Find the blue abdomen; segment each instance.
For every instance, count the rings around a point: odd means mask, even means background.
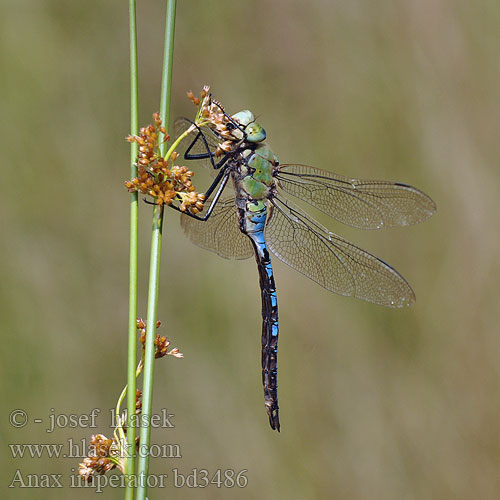
[[[264,230],[267,217],[267,208],[264,202],[260,201],[240,199],[238,204],[241,231],[250,238],[254,247],[260,282],[262,305],[262,378],[264,389],[265,402],[270,424],[273,429],[280,430],[277,385],[277,361],[278,339],[279,332],[277,296],[273,270],[269,252],[265,241]]]

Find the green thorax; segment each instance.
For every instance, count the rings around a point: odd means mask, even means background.
[[[244,150],[241,154],[244,160],[241,164],[239,186],[242,189],[254,200],[260,200],[268,197],[270,190],[274,186],[273,169],[277,166],[278,161],[271,149],[266,143],[257,143],[254,147]]]

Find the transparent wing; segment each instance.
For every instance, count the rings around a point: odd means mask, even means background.
[[[430,217],[436,210],[436,206],[432,199],[421,191],[409,185],[387,181],[351,179],[309,166],[297,164],[285,164],[280,166],[276,174],[277,184],[286,192],[302,200],[330,216],[343,223],[354,227],[366,229],[375,229],[384,227],[412,225],[423,221]]]
[[[402,276],[393,268],[378,258],[329,231],[303,212],[291,202],[272,198],[271,203],[271,215],[265,233],[267,243],[272,252],[281,260],[325,288],[338,294],[356,297],[377,304],[392,307],[400,307],[411,304],[415,299],[412,289]]]
[[[181,225],[189,239],[198,246],[216,253],[222,257],[230,259],[245,259],[254,255],[254,251],[250,239],[239,230],[239,224],[237,211],[234,198],[220,199],[211,215],[206,221],[200,221],[188,216],[184,214],[181,217]]]
[[[177,148],[177,152],[181,155],[180,159],[185,160],[186,151],[189,149],[189,155],[197,155],[210,153],[214,154],[220,141],[218,137],[212,130],[207,127],[200,127],[185,138]],[[174,128],[175,138],[180,135],[193,125],[192,121],[186,118],[180,118],[175,121]],[[188,160],[190,165],[195,162],[209,168],[213,171],[212,164],[209,158],[205,159],[193,160]]]

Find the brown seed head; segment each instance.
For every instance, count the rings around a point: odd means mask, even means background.
[[[93,476],[97,474],[102,475],[106,472],[113,469],[117,466],[109,457],[116,455],[119,446],[112,440],[101,434],[96,435],[92,435],[88,455],[79,466],[79,475],[85,480],[90,483],[93,479]]]
[[[127,137],[128,142],[137,142],[139,146],[137,161],[138,173],[137,177],[126,182],[125,186],[131,192],[138,191],[154,198],[157,205],[166,204],[170,205],[176,200],[182,201],[182,195],[193,190],[192,182],[181,175],[187,173],[187,167],[177,167],[172,164],[180,157],[177,153],[172,154],[169,160],[173,167],[169,170],[169,163],[160,154],[158,141],[160,134],[166,135],[166,130],[162,125],[160,115],[156,112],[153,116],[154,125],[149,125],[140,129],[140,135]],[[195,174],[190,173],[189,177]],[[189,209],[190,205],[185,208]]]

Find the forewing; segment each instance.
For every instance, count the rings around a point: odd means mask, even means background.
[[[405,184],[387,181],[351,179],[309,166],[297,164],[285,164],[280,166],[276,174],[277,184],[286,192],[302,200],[330,216],[343,223],[354,227],[366,229],[375,229],[384,227],[412,225],[423,221],[430,217],[436,210],[433,200],[420,190]]]
[[[378,258],[327,230],[288,200],[285,202],[273,197],[271,215],[265,233],[267,243],[272,252],[284,262],[328,290],[343,295],[356,297],[377,304],[392,307],[400,307],[411,304],[415,299],[414,293],[404,278],[390,266]]]
[[[200,221],[188,216],[184,214],[181,217],[181,225],[189,239],[198,246],[216,253],[222,257],[230,259],[245,259],[251,257],[254,253],[250,239],[239,230],[238,216],[234,198],[228,198],[219,201],[210,216],[206,221]]]

